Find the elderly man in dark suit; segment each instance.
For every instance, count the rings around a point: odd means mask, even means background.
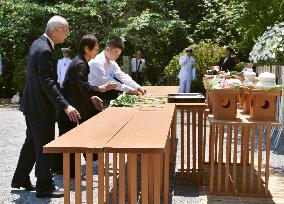
[[[20,108],[25,116],[26,124],[27,128],[26,133],[26,138],[21,150],[19,160],[12,181],[11,187],[16,188],[24,187],[27,190],[36,190],[36,197],[61,197],[65,194],[55,186],[50,169],[51,161],[50,154],[43,154],[43,146],[53,140],[55,136],[56,109],[60,111],[63,110],[68,116],[71,121],[75,122],[80,119],[80,115],[77,110],[68,103],[61,94],[58,88],[56,77],[56,62],[53,51],[56,44],[63,43],[69,35],[69,27],[66,19],[60,16],[54,16],[48,21],[45,33],[39,38],[33,42],[29,52],[28,58],[27,77]],[[37,177],[36,188],[31,184],[29,175],[34,165],[35,163],[35,176]]]

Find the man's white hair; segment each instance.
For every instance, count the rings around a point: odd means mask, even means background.
[[[51,32],[57,27],[68,25],[68,23],[66,19],[61,16],[56,15],[56,16],[51,17],[47,23],[47,24],[46,28],[45,33],[49,33]]]

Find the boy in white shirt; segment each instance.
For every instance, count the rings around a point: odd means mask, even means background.
[[[124,48],[124,44],[121,38],[115,36],[108,39],[105,49],[98,55],[97,54],[96,58],[89,61],[90,71],[88,78],[89,82],[92,86],[99,86],[111,81],[116,83],[116,90],[122,91],[131,94],[137,95],[141,94],[144,95],[147,91],[134,81],[130,76],[120,70],[119,65],[114,61],[117,60]]]

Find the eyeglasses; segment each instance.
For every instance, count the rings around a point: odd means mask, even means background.
[[[70,32],[63,27],[61,26],[58,27],[63,29],[61,30],[64,30],[68,38],[70,36]]]

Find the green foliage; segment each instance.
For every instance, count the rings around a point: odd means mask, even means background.
[[[200,43],[189,46],[193,49],[194,55],[196,62],[196,69],[197,79],[192,86],[196,86],[194,84],[200,84],[200,80],[202,82],[203,75],[205,74],[206,70],[210,68],[211,66],[216,65],[220,58],[223,56],[225,49],[212,41],[207,40],[205,41],[201,41]],[[184,55],[186,53],[182,52],[174,57],[166,67],[165,70],[165,74],[170,77],[171,81],[171,84],[177,84],[177,77],[180,69],[179,60],[180,56]]]
[[[243,27],[242,37],[239,44],[240,50],[248,55],[256,41],[258,37],[262,35],[268,26],[272,26],[277,23],[284,22],[284,15],[283,11],[284,7],[284,1],[282,0],[243,0],[237,0],[236,3],[240,2],[244,2],[244,9],[245,11],[240,18],[237,23],[237,27]]]
[[[237,2],[234,0],[218,0],[220,1],[212,0],[202,0],[202,3],[200,4],[200,8],[203,12],[203,17],[200,22],[196,25],[194,33],[192,36],[192,38],[198,41],[205,39],[211,39],[215,42],[221,45],[225,45],[230,46],[238,50],[238,43],[243,31],[242,27],[237,25],[237,23],[242,14],[244,10],[242,2]]]
[[[132,55],[134,50],[138,49],[142,50],[144,56],[147,61],[147,67],[146,76],[151,84],[158,84],[157,79],[161,79],[164,68],[168,63],[174,54],[185,47],[183,46],[188,43],[186,30],[188,27],[185,22],[179,19],[177,15],[173,14],[169,15],[167,18],[161,14],[155,13],[150,12],[150,10],[145,10],[138,16],[129,18],[128,20],[122,20],[117,28],[113,29],[113,34],[120,36],[125,39],[128,45],[124,53],[127,55]],[[158,83],[163,83],[162,81]]]

